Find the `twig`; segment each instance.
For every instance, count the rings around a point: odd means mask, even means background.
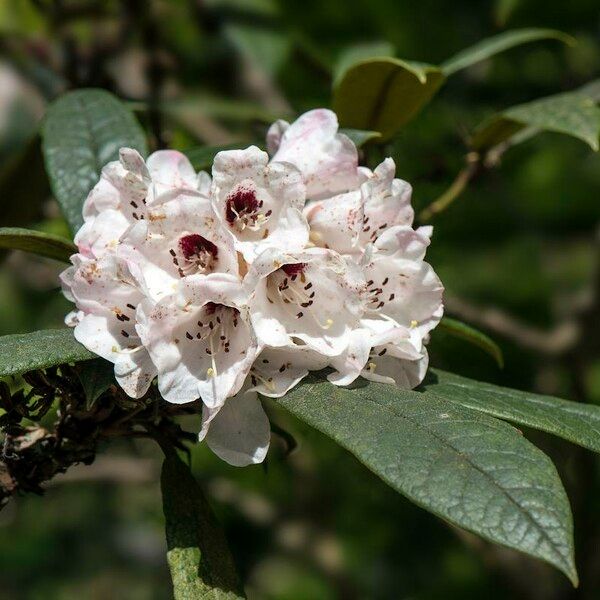
[[[453,182],[445,192],[419,213],[418,218],[420,222],[424,223],[429,221],[436,215],[443,211],[461,195],[471,180],[480,172],[482,164],[480,155],[475,152],[469,152],[466,156],[466,164],[458,174]]]

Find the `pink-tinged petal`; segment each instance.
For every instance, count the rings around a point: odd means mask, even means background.
[[[357,326],[364,308],[363,297],[365,282],[358,266],[334,252],[320,248],[313,248],[303,252],[295,253],[280,252],[275,249],[267,249],[256,259],[245,278],[244,285],[251,295],[250,304],[251,319],[260,344],[271,346],[290,346],[297,339],[310,348],[327,356],[337,356],[347,348],[350,332]]]
[[[250,264],[256,256],[266,248],[275,247],[289,251],[302,249],[308,241],[308,225],[301,212],[305,199],[305,189],[299,172],[291,165],[276,163],[268,164],[268,155],[254,146],[243,150],[223,151],[216,155],[213,167],[213,201],[214,209],[223,227],[233,237],[236,248]]]
[[[339,356],[330,358],[330,364],[336,371],[328,375],[327,379],[332,383],[339,386],[348,386],[360,375],[368,361],[372,343],[370,332],[362,328],[358,328],[351,332],[348,346],[344,352]]]
[[[245,297],[235,277],[222,274],[192,276],[180,282],[179,294],[164,298],[156,304],[146,300],[137,309],[137,330],[158,371],[158,383],[161,394],[168,401],[176,403],[190,402],[199,398],[209,407],[219,406],[229,397],[239,390],[258,352],[258,348],[244,307],[236,304],[236,299]]]
[[[213,418],[205,438],[207,444],[214,453],[229,464],[240,467],[262,462],[266,456],[270,441],[270,426],[269,421],[255,392],[244,391],[228,399]]]
[[[75,243],[78,247],[80,253],[87,258],[99,258],[106,253],[115,251],[119,242],[120,237],[126,232],[131,225],[131,223],[122,212],[112,209],[107,209],[100,213],[96,216],[88,219],[77,232],[74,239]]]
[[[185,277],[197,274],[226,273],[238,276],[238,260],[232,237],[221,226],[208,199],[201,197],[183,197],[150,209],[146,219],[139,221],[122,236],[118,254],[129,262],[131,271],[148,297],[157,300],[174,292],[178,281]]]
[[[305,208],[304,213],[310,227],[310,236],[311,242],[320,247],[333,249],[341,254],[360,254],[364,249],[359,242],[364,217],[361,191],[356,190],[320,201],[312,202]]]
[[[199,195],[198,178],[188,158],[180,152],[172,150],[161,150],[151,154],[147,161],[147,166],[152,180],[153,188],[152,198],[147,204],[154,205],[186,195]]]
[[[270,155],[274,155],[280,147],[281,141],[283,135],[290,125],[287,121],[280,119],[272,124],[267,131],[266,140],[267,150]]]
[[[115,364],[115,378],[123,390],[132,398],[140,398],[147,392],[154,378],[158,374],[156,368],[152,362],[148,353],[144,348],[137,352],[127,353],[121,354]]]
[[[437,325],[443,314],[443,285],[431,266],[421,260],[430,239],[411,228],[399,226],[388,231],[366,252],[363,266],[368,285],[368,311],[384,315],[407,328],[417,328],[423,337]]]
[[[428,354],[424,348],[423,353],[419,359],[413,360],[405,360],[397,358],[391,355],[385,355],[378,360],[375,367],[365,369],[361,376],[371,381],[390,384],[394,384],[400,388],[405,389],[413,389],[419,385],[423,380],[426,374],[428,366]]]
[[[328,358],[305,346],[296,345],[276,348],[265,348],[256,360],[250,372],[250,381],[253,387],[251,389],[265,396],[276,398],[281,397],[296,385],[312,370],[320,370],[328,366]]]
[[[290,163],[300,169],[307,191],[307,198],[316,199],[331,196],[354,189],[359,185],[358,164],[358,155],[356,147],[348,137],[338,132],[338,121],[334,112],[324,109],[315,109],[304,114],[281,133],[278,149],[271,160]],[[277,139],[277,129],[282,130],[280,126],[271,132],[272,138]]]
[[[395,170],[395,164],[391,158],[387,158],[375,169],[372,175],[361,187],[361,192],[363,199],[364,219],[362,229],[362,236],[363,244],[376,241],[381,233],[392,226],[401,225],[411,225],[414,218],[414,213],[411,202],[412,187],[405,181],[394,178]]]

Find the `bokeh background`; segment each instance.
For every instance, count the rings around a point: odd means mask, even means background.
[[[0,0],[0,224],[28,226],[66,234],[67,229],[51,196],[41,160],[37,130],[47,104],[65,89],[103,86],[130,102],[147,131],[152,147],[188,148],[208,144],[262,142],[268,122],[331,103],[332,70],[342,53],[359,42],[382,42],[398,57],[437,63],[478,40],[512,27],[556,27],[578,38],[574,48],[552,42],[527,44],[455,76],[419,117],[406,126],[387,152],[396,159],[398,175],[414,184],[414,206],[421,209],[445,190],[463,164],[468,134],[485,117],[508,106],[577,87],[600,76],[600,7],[597,0],[470,0],[405,2],[396,0]],[[332,442],[272,407],[273,420],[293,434],[300,447],[288,456],[285,441],[275,435],[266,465],[238,470],[221,462],[202,446],[193,450],[194,474],[204,482],[228,535],[251,598],[284,600],[335,599],[600,598],[600,478],[597,458],[565,443],[525,430],[556,462],[573,504],[581,585],[577,591],[549,568],[452,528],[403,499]],[[430,345],[433,365],[475,378],[600,404],[600,361],[597,330],[576,331],[581,316],[599,308],[593,285],[599,255],[600,157],[579,141],[546,133],[508,151],[499,166],[480,175],[448,210],[437,217],[429,259],[447,286],[449,314],[476,325],[496,339],[506,355],[503,371],[478,349],[436,331]],[[161,599],[170,597],[158,479],[160,455],[149,443],[112,445],[89,467],[77,468],[50,483],[44,497],[20,497],[0,513],[0,599]],[[60,265],[16,253],[0,255],[0,335],[60,325],[69,305],[56,288]],[[371,152],[365,160],[375,162],[379,153]]]

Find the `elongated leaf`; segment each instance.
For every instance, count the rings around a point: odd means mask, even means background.
[[[220,151],[244,148],[249,144],[237,143],[233,143],[231,144],[227,144],[215,146],[202,146],[189,149],[184,152],[196,170],[206,170],[210,171],[215,157]]]
[[[75,340],[72,329],[38,330],[32,333],[8,335],[0,337],[0,377],[21,374],[30,370],[46,368],[66,363],[88,360],[96,356]]]
[[[161,481],[168,551],[167,558],[173,582],[175,600],[194,600],[199,599],[227,600],[245,597],[240,583],[223,533],[201,489],[188,468],[178,457],[174,451],[166,451],[166,457],[163,463]]]
[[[388,139],[416,115],[437,91],[444,81],[444,76],[439,68],[435,66],[392,58],[376,58],[362,60],[350,66],[338,80],[334,87],[333,106],[343,128],[379,131],[384,139]]]
[[[461,51],[454,56],[442,63],[441,68],[445,75],[448,76],[456,72],[509,49],[523,44],[541,40],[547,40],[552,39],[561,41],[570,45],[575,44],[575,39],[564,33],[556,30],[536,28],[527,28],[507,31],[481,41]]]
[[[508,140],[516,134],[526,128],[533,128],[538,131],[549,131],[561,133],[577,138],[589,144],[593,150],[599,150],[600,120],[600,109],[596,105],[595,100],[581,90],[552,96],[510,108],[489,119],[476,130],[471,142],[472,147],[479,151],[484,151]]]
[[[502,387],[465,378],[436,369],[431,371],[423,387],[426,397],[430,392],[453,403],[522,425],[550,433],[594,451],[600,452],[600,407]]]
[[[89,192],[99,179],[102,167],[110,161],[118,159],[119,148],[128,147],[136,149],[144,156],[147,152],[144,133],[130,110],[120,101],[108,92],[97,89],[87,89],[69,92],[52,104],[47,113],[42,131],[45,161],[53,192],[74,232],[82,225],[82,205]]]
[[[336,387],[315,377],[291,391],[278,402],[296,416],[334,439],[390,485],[415,503],[454,524],[476,533],[487,539],[521,551],[550,563],[562,571],[576,584],[577,578],[573,555],[573,526],[569,503],[555,468],[548,458],[508,424],[450,402],[430,392],[403,391],[388,385],[371,383],[350,390]]]
[[[0,228],[0,248],[20,250],[61,261],[68,263],[71,255],[77,252],[77,248],[71,241],[59,236],[42,232],[20,228]]]
[[[488,336],[482,332],[460,321],[448,317],[444,317],[439,324],[440,329],[455,337],[463,339],[477,346],[489,354],[496,362],[500,368],[503,368],[504,362],[502,351],[498,345]]]
[[[101,358],[82,362],[77,371],[77,374],[82,386],[86,399],[86,408],[91,408],[98,398],[109,389],[111,385],[115,384],[114,367],[112,363]]]

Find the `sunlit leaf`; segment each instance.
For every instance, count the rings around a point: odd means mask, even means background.
[[[600,452],[600,410],[599,406],[565,400],[554,397],[516,390],[476,381],[435,369],[431,372],[423,386],[426,395],[431,393],[465,407],[473,409],[522,425],[547,432],[594,451]]]
[[[0,377],[21,374],[34,369],[42,369],[61,364],[89,360],[96,356],[75,340],[72,329],[56,329],[54,330],[42,330],[29,333],[0,336]]]
[[[553,463],[510,425],[444,399],[433,393],[401,390],[391,385],[368,383],[349,389],[336,387],[315,376],[292,390],[277,402],[293,414],[333,439],[353,454],[366,466],[410,500],[453,524],[478,534],[487,539],[521,551],[546,561],[561,570],[576,584],[577,578],[573,555],[573,523],[568,500]]]
[[[441,64],[441,69],[447,77],[452,74],[514,47],[527,43],[542,40],[554,39],[572,45],[577,41],[573,38],[562,32],[550,29],[528,28],[507,31],[481,41],[461,51]]]
[[[496,342],[495,342],[487,335],[469,325],[455,319],[444,317],[439,324],[439,329],[444,331],[453,336],[467,341],[487,352],[496,362],[501,369],[504,365],[504,361],[502,351]]]
[[[435,66],[392,58],[375,58],[361,61],[348,68],[334,86],[333,107],[338,116],[342,127],[380,132],[383,139],[388,139],[415,116],[429,101],[437,91],[444,81],[444,76],[439,68]]]
[[[71,255],[77,252],[77,247],[69,240],[56,235],[33,230],[18,228],[6,228],[0,228],[0,248],[20,250],[61,261],[68,263]]]
[[[89,192],[99,179],[102,167],[107,163],[118,158],[119,148],[126,147],[137,149],[144,156],[147,152],[144,133],[131,112],[120,100],[104,90],[84,89],[67,93],[51,105],[47,113],[42,130],[44,157],[53,192],[73,230],[77,230],[82,224],[82,205]]]
[[[199,598],[210,600],[231,600],[245,597],[241,587],[225,537],[201,489],[188,468],[172,449],[166,451],[166,457],[163,463],[161,478],[161,485],[166,526],[167,551],[167,559],[173,582],[174,600],[195,600]]]
[[[572,136],[585,142],[594,150],[599,150],[600,120],[600,110],[593,98],[580,90],[548,97],[510,108],[490,118],[477,129],[472,137],[471,144],[475,150],[484,151],[508,140],[526,128],[533,128],[534,132],[547,131],[560,133]]]

